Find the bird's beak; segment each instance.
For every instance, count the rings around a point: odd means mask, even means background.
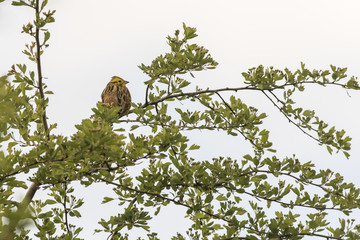
[[[125,80],[124,82],[126,83],[124,84],[128,84],[130,82]]]

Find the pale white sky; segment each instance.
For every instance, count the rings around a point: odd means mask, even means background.
[[[331,64],[348,68],[349,75],[360,76],[360,2],[356,0],[311,0],[258,0],[254,1],[234,0],[219,1],[211,0],[186,0],[182,1],[160,0],[149,1],[145,0],[130,1],[108,0],[104,1],[86,0],[49,0],[49,8],[57,10],[55,23],[48,26],[51,32],[50,46],[43,55],[43,69],[49,89],[56,93],[51,97],[48,112],[50,123],[58,122],[57,132],[68,136],[75,132],[74,125],[91,115],[91,109],[100,99],[100,93],[112,75],[119,75],[130,81],[129,86],[134,102],[142,102],[145,88],[143,82],[148,79],[136,66],[142,63],[148,64],[157,56],[168,51],[165,36],[173,34],[175,29],[181,29],[183,22],[198,29],[199,36],[194,42],[205,46],[219,63],[218,69],[196,74],[198,85],[212,87],[238,86],[242,80],[241,72],[261,64],[278,68],[288,67],[293,70],[299,67],[302,60],[309,68],[326,69]],[[304,136],[275,111],[272,105],[260,94],[240,92],[237,96],[241,98],[249,105],[253,105],[270,115],[265,124],[270,131],[272,139],[281,156],[296,154],[303,161],[313,160],[320,168],[331,168],[342,173],[347,181],[352,181],[360,188],[360,181],[358,175],[360,152],[359,108],[360,96],[359,92],[349,92],[350,98],[344,90],[332,88],[327,90],[319,87],[298,96],[298,104],[316,110],[318,115],[331,124],[344,129],[353,137],[352,156],[348,161],[341,155],[328,156],[325,148],[317,146],[315,142]],[[0,75],[5,74],[13,63],[22,63],[26,61],[21,52],[28,38],[21,33],[21,27],[32,15],[31,11],[23,7],[10,7],[10,1],[0,4]],[[246,145],[241,138],[229,141],[224,145],[219,146],[219,141],[207,140],[217,135],[205,133],[195,136],[194,141],[203,141],[203,149],[198,152],[198,156],[205,159],[222,154],[236,155],[243,145]],[[179,231],[178,226],[164,226],[169,216],[165,215],[154,223],[154,231],[161,231],[161,237],[165,239]],[[89,239],[101,239],[91,236],[98,212],[85,211],[88,220],[94,217],[93,222],[87,224],[87,231],[82,235]],[[78,190],[88,195],[90,189]],[[213,154],[205,149],[218,149]],[[97,196],[92,196],[94,203]]]

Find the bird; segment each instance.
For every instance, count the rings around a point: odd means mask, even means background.
[[[113,76],[103,91],[101,95],[102,103],[103,103],[111,107],[114,107],[121,106],[121,108],[119,112],[119,117],[121,117],[129,113],[129,112],[131,105],[131,96],[130,92],[126,86],[129,82],[117,76]]]

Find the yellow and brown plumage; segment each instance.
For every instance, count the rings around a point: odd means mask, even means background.
[[[117,76],[113,76],[111,80],[107,85],[101,94],[102,102],[112,107],[118,106],[122,106],[119,112],[120,117],[125,115],[129,112],[131,105],[131,96],[129,91],[126,85],[129,82]]]

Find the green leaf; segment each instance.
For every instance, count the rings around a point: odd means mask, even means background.
[[[25,2],[21,0],[21,1],[16,2],[18,1],[13,1],[12,4],[14,6],[31,6]]]
[[[329,145],[325,146],[327,147],[327,152],[328,150],[329,154],[332,154],[333,150]]]
[[[191,84],[189,81],[184,81],[186,80],[182,81],[178,87],[181,88],[183,88]]]
[[[212,194],[208,194],[205,199],[205,203],[211,203],[211,202],[213,199],[214,198]]]
[[[41,5],[40,11],[42,11],[47,4],[48,2],[48,0],[43,0],[42,4]]]
[[[45,204],[49,204],[50,205],[58,203],[56,201],[51,199],[47,199],[45,202]]]
[[[50,32],[46,31],[44,34],[44,42],[45,44],[46,40],[47,42],[50,37]]]
[[[190,146],[189,150],[193,150],[200,149],[200,146],[195,144],[194,144]]]
[[[75,217],[80,218],[81,216],[80,212],[76,210],[73,210],[69,212],[69,215]]]
[[[161,206],[160,206],[158,207],[157,208],[155,212],[154,213],[156,217],[159,213],[161,209]]]
[[[204,213],[200,212],[196,212],[193,217],[194,220],[203,219],[204,217]]]
[[[132,125],[130,129],[132,131],[138,128],[140,126],[136,125]]]
[[[104,204],[114,200],[114,198],[108,197],[104,197],[103,201],[101,202]]]
[[[228,200],[228,198],[222,194],[221,194],[215,198],[219,201],[224,201]]]

